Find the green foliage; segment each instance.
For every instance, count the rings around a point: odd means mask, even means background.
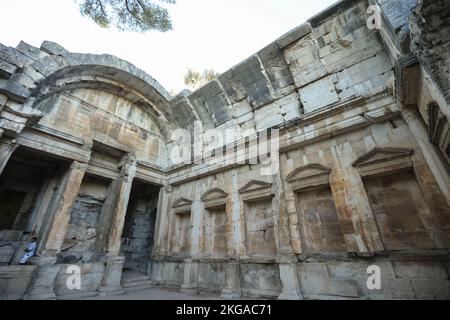
[[[165,3],[168,4],[175,4],[176,0],[96,0],[78,0],[79,9],[82,15],[90,18],[101,27],[106,28],[113,26],[117,27],[119,30],[137,32],[146,32],[152,30],[156,30],[165,32],[172,29],[172,22],[168,10],[159,4]]]
[[[189,68],[184,77],[184,81],[185,85],[194,90],[198,89],[199,88],[215,78],[220,74],[216,73],[213,69],[207,69],[203,71],[203,74],[198,71],[190,69]]]

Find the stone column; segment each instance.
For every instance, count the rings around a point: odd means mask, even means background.
[[[180,289],[180,293],[181,292],[192,294],[197,294],[198,286],[198,263],[190,259],[189,259],[185,261],[184,270],[184,281]]]
[[[5,167],[11,156],[17,147],[17,145],[16,140],[4,138],[0,138],[0,175],[1,175]]]
[[[430,142],[427,131],[420,118],[420,116],[415,108],[403,108],[401,112],[403,117],[416,141],[436,181],[444,196],[448,206],[450,206],[450,177],[447,173],[447,171],[440,157],[432,143]]]
[[[118,180],[112,196],[114,197],[112,209],[113,207],[112,219],[109,230],[108,241],[106,247],[106,254],[103,258],[105,265],[105,271],[100,291],[102,295],[120,294],[124,292],[121,287],[121,281],[123,265],[125,261],[124,257],[119,256],[122,234],[133,180],[136,174],[136,167],[137,163],[135,159],[129,156],[124,159],[121,171],[121,176]]]
[[[52,206],[49,208],[50,212],[49,217],[54,217],[46,239],[42,242],[40,250],[40,255],[32,258],[33,263],[39,267],[26,294],[25,299],[52,299],[56,298],[53,287],[57,276],[61,266],[56,264],[56,255],[59,251],[64,240],[68,226],[74,202],[81,184],[84,175],[88,165],[74,161],[69,168],[60,185],[56,195]]]
[[[221,298],[226,299],[237,299],[241,297],[240,282],[239,261],[231,261],[226,264],[225,268],[225,273],[226,277],[225,281],[225,287],[221,293]]]
[[[49,253],[56,254],[60,249],[65,237],[73,208],[74,202],[78,194],[79,189],[88,165],[75,161],[71,165],[63,179],[59,187],[53,202],[49,209],[50,211],[49,217],[53,217],[49,231],[45,241],[41,245],[41,251],[46,254]]]
[[[118,254],[120,250],[121,240],[129,199],[133,180],[136,174],[136,160],[127,160],[127,161],[122,168],[121,178],[118,182],[115,192],[115,200],[111,225],[108,241],[107,250],[108,254]]]
[[[278,299],[285,300],[299,300],[303,299],[303,295],[301,291],[297,268],[297,258],[293,255],[291,256],[284,256],[277,259],[278,261],[280,277],[282,284],[282,291],[278,297]]]

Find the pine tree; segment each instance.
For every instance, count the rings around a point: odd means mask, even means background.
[[[91,19],[100,26],[104,28],[108,28],[114,26],[123,31],[142,32],[153,30],[164,32],[172,30],[172,23],[171,18],[167,9],[161,5],[162,3],[171,4],[175,4],[176,0],[96,0],[77,0],[81,14]]]

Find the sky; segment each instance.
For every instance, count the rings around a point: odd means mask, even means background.
[[[185,88],[183,76],[189,68],[201,71],[212,68],[220,74],[247,58],[295,27],[300,25],[312,16],[336,2],[338,0],[177,0],[177,4],[168,6],[173,22],[173,30],[163,33],[155,31],[142,34],[119,31],[113,28],[103,29],[87,18],[82,17],[74,0],[0,0],[0,43],[14,47],[22,40],[37,47],[45,40],[57,42],[71,52],[106,54],[111,54],[128,61],[147,72],[170,92],[177,93]]]

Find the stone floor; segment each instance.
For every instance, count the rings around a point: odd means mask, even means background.
[[[217,296],[207,295],[193,295],[185,293],[180,292],[175,289],[171,289],[152,288],[136,291],[126,292],[125,294],[121,295],[110,296],[104,297],[99,296],[95,297],[87,298],[84,300],[217,300],[221,299]]]

